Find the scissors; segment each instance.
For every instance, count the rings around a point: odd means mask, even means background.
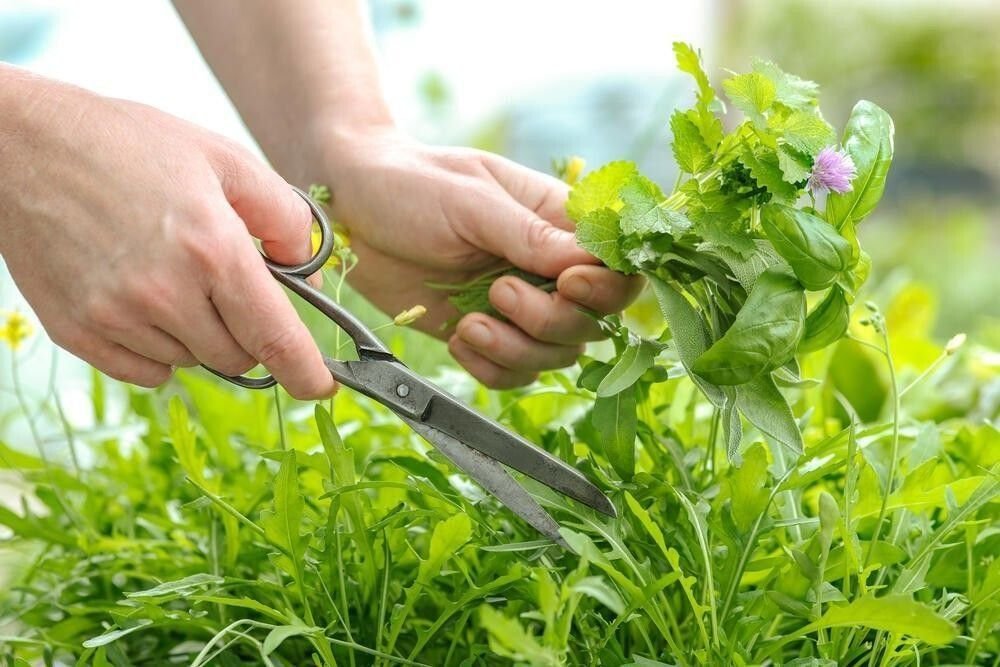
[[[511,475],[506,468],[512,468],[567,496],[611,517],[617,516],[616,509],[607,496],[575,468],[466,405],[404,365],[366,325],[339,304],[307,282],[306,278],[321,269],[333,251],[334,238],[329,221],[321,207],[305,193],[295,187],[295,192],[306,201],[323,235],[319,248],[309,261],[293,266],[277,264],[264,255],[264,261],[275,279],[324,314],[351,338],[356,348],[358,360],[342,361],[324,356],[324,363],[337,381],[386,406],[413,430],[511,510],[543,535],[565,547],[558,524]],[[206,367],[221,378],[245,388],[264,389],[277,384],[272,376],[257,378],[227,375]]]

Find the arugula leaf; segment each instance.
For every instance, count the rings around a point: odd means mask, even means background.
[[[856,225],[873,210],[882,196],[894,151],[894,127],[891,117],[875,104],[862,100],[855,105],[846,127],[843,142],[844,148],[855,164],[858,173],[852,183],[853,189],[845,194],[831,193],[827,200],[826,219],[839,230],[849,219]]]
[[[724,81],[723,88],[732,103],[757,125],[764,125],[764,114],[770,110],[776,98],[776,89],[773,81],[759,72],[738,74]]]
[[[821,629],[840,627],[865,627],[919,639],[933,645],[942,645],[953,641],[957,635],[954,625],[927,606],[902,595],[891,595],[880,598],[867,594],[846,605],[835,605],[830,607],[819,620],[800,630],[801,634],[813,633]]]
[[[634,387],[630,386],[618,393],[607,397],[600,397],[595,400],[591,420],[601,437],[604,448],[604,454],[616,472],[624,479],[631,479],[635,471],[635,441],[637,433],[638,423],[636,412],[636,395]]]

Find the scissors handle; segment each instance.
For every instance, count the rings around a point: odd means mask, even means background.
[[[300,189],[293,186],[293,190],[305,200],[321,233],[321,242],[316,252],[307,262],[296,265],[285,265],[274,262],[262,252],[265,264],[275,279],[309,303],[337,325],[353,340],[360,359],[394,359],[393,355],[380,339],[359,319],[328,296],[308,283],[306,279],[323,267],[333,252],[335,238],[328,218],[320,205]],[[226,375],[207,366],[202,366],[215,375],[244,388],[265,389],[276,385],[276,380],[270,375],[258,378]]]

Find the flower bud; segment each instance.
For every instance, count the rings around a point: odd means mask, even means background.
[[[400,313],[394,318],[393,323],[397,326],[408,326],[426,314],[427,310],[423,305],[416,305]]]
[[[573,156],[567,160],[563,176],[563,180],[570,185],[574,185],[580,177],[585,165],[585,161],[580,156]]]
[[[957,350],[963,346],[968,336],[964,333],[959,333],[952,337],[946,344],[944,350],[946,355],[953,355]]]

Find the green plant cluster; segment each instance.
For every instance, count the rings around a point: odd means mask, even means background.
[[[859,172],[852,191],[828,198],[824,210],[797,204],[814,156],[834,134],[806,145],[788,127],[821,127],[813,86],[762,62],[723,85],[749,120],[727,135],[718,121],[719,104],[691,48],[678,46],[679,63],[698,81],[698,103],[674,115],[675,151],[687,173],[668,197],[627,163],[612,163],[579,180],[569,204],[583,242],[612,267],[648,276],[667,327],[657,339],[640,337],[615,316],[602,320],[615,348],[611,360],[583,357],[578,368],[546,375],[530,389],[498,395],[468,386],[449,368],[439,383],[576,466],[608,492],[620,515],[611,520],[527,480],[526,485],[560,522],[568,550],[544,540],[433,452],[388,410],[344,389],[328,407],[285,402],[281,395],[233,389],[202,373],[184,373],[167,389],[151,392],[114,386],[95,374],[90,395],[96,427],[88,431],[70,427],[58,398],[34,406],[19,387],[18,350],[10,349],[12,387],[33,441],[0,443],[0,478],[20,488],[21,504],[0,508],[0,548],[14,564],[0,593],[0,664],[159,665],[600,665],[604,666],[785,665],[797,667],[937,665],[1000,665],[1000,355],[960,336],[940,347],[913,324],[921,290],[907,287],[849,313],[867,270],[852,229],[874,207],[886,169],[891,123],[873,104],[859,105],[842,141]],[[126,397],[121,417],[111,417],[108,393]]]

